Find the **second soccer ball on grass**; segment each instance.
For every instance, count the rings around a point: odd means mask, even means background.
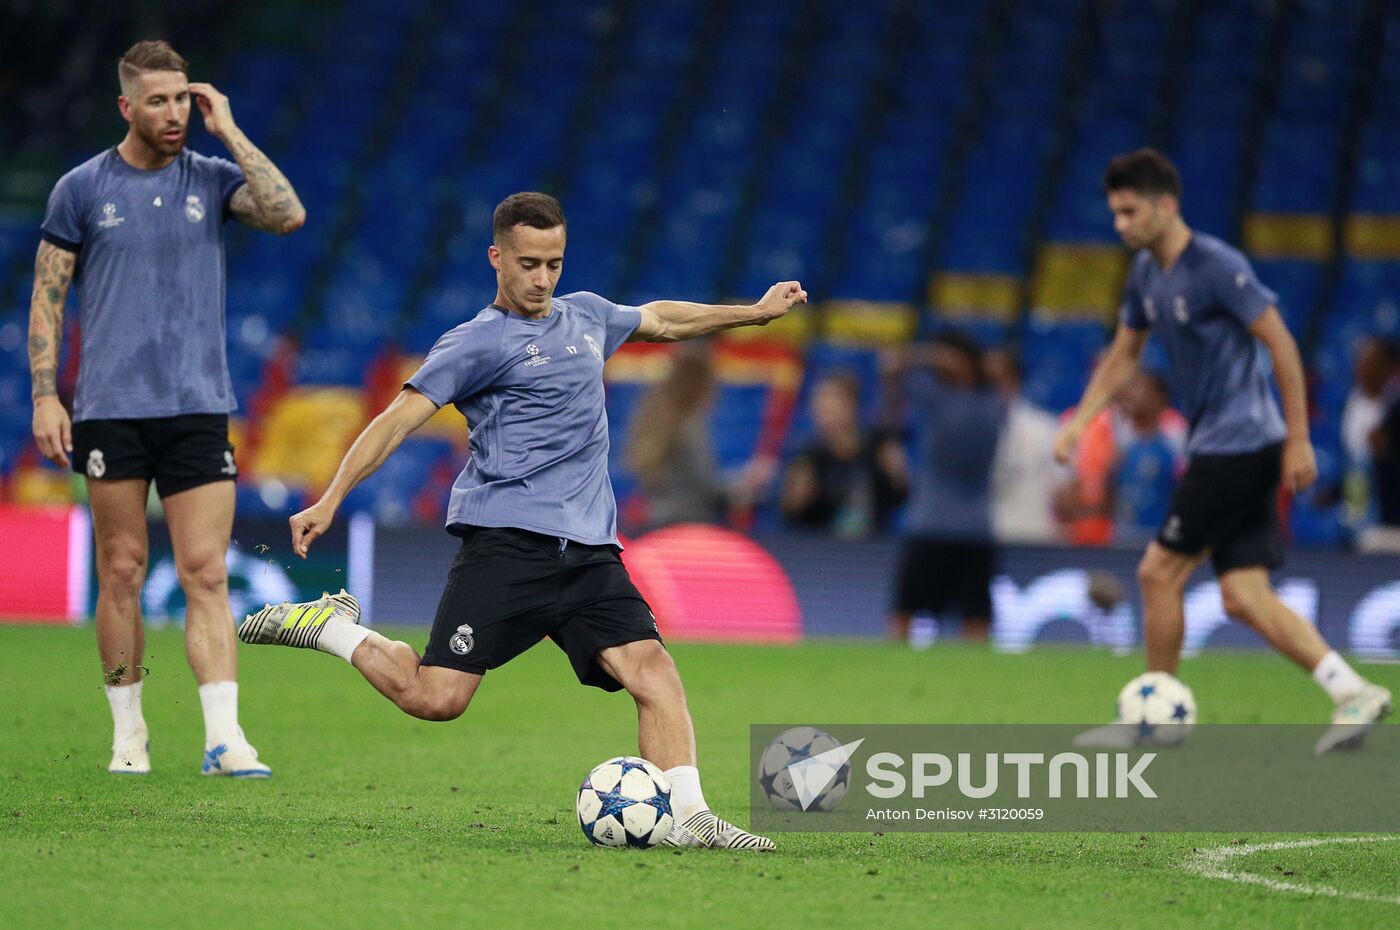
[[[1196,721],[1196,705],[1191,689],[1174,676],[1165,672],[1148,672],[1131,680],[1120,692],[1117,703],[1117,723],[1136,727],[1139,742],[1169,745],[1179,742],[1189,733]]]

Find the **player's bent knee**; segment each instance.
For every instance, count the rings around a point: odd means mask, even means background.
[[[221,593],[227,584],[227,566],[222,556],[205,559],[193,560],[183,563],[177,562],[177,573],[182,587],[188,594],[192,591],[199,593]]]
[[[671,656],[659,642],[649,641],[641,648],[634,667],[622,683],[635,700],[642,703],[661,701],[673,696],[680,688],[679,673]]]
[[[1149,553],[1140,562],[1137,569],[1137,577],[1140,585],[1145,592],[1162,593],[1169,593],[1183,586],[1182,581],[1176,567],[1166,560]]]
[[[1224,581],[1220,586],[1223,609],[1228,616],[1236,620],[1246,623],[1251,623],[1257,611],[1258,598],[1253,593],[1242,590],[1237,586]]]
[[[442,722],[456,719],[464,713],[470,702],[470,695],[463,696],[455,694],[427,693],[419,697],[404,708],[414,716],[427,721]]]
[[[145,559],[127,554],[113,554],[101,560],[99,564],[99,584],[102,589],[112,594],[139,592],[145,581],[147,566]]]
[[[448,721],[460,717],[470,704],[481,679],[476,675],[465,675],[454,670],[437,667],[420,667],[409,685],[394,700],[404,711],[417,718],[432,721]]]
[[[1160,565],[1145,557],[1139,564],[1137,568],[1137,580],[1144,589],[1158,589],[1164,587],[1168,579],[1166,574]]]

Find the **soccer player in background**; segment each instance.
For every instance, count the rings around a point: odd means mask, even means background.
[[[701,791],[693,728],[680,678],[649,610],[622,565],[616,531],[616,507],[607,469],[609,442],[603,383],[604,361],[626,341],[676,342],[779,318],[808,296],[797,282],[776,283],[755,306],[712,306],[666,300],[625,308],[587,291],[555,298],[566,245],[566,222],[558,201],[545,194],[520,192],[502,201],[495,209],[489,258],[499,285],[493,304],[440,338],[396,398],[356,439],[320,501],[290,519],[293,549],[301,557],[328,527],[349,491],[376,470],[407,436],[451,402],[471,424],[469,459],[453,486],[446,529],[463,540],[441,598],[425,654],[357,625],[360,606],[344,592],[317,601],[266,607],[238,628],[242,641],[314,648],[344,658],[399,709],[424,720],[451,720],[465,712],[484,676],[548,637],[565,652],[580,683],[612,691],[625,688],[637,704],[640,754],[665,770],[672,784],[675,824],[666,844],[770,851],[774,843],[732,826],[711,813]]]
[[[915,438],[916,462],[910,469],[910,492],[904,520],[905,537],[889,624],[890,636],[901,642],[909,641],[914,615],[927,611],[942,621],[951,613],[959,617],[961,639],[974,642],[988,641],[993,617],[991,586],[996,567],[997,551],[992,529],[992,480],[996,450],[1009,405],[1006,397],[988,380],[981,349],[970,335],[955,329],[944,329],[928,343],[892,353],[885,359],[908,401]],[[922,631],[912,640],[917,647],[925,644]]]
[[[111,773],[149,773],[148,733],[141,706],[144,636],[139,599],[147,568],[146,500],[152,480],[164,504],[179,578],[187,599],[186,652],[199,687],[205,722],[204,774],[263,778],[271,774],[238,727],[235,636],[227,592],[226,557],[234,514],[236,465],[228,434],[228,413],[236,407],[226,361],[223,225],[229,218],[281,235],[301,227],[305,213],[289,182],[235,125],[228,100],[209,84],[188,82],[188,63],[164,41],[142,41],[120,58],[118,107],[130,130],[122,141],[62,176],[50,196],[37,254],[29,333],[35,438],[42,455],[86,475],[96,546],[98,582],[97,637],[114,727]],[[70,283],[79,289],[82,350],[72,419],[56,394],[63,310]],[[185,149],[192,100],[198,103],[207,130],[226,145],[238,164]]]
[[[1209,556],[1217,576],[1225,610],[1309,672],[1334,702],[1333,725],[1317,743],[1316,752],[1360,744],[1368,730],[1391,710],[1392,697],[1388,690],[1366,681],[1324,641],[1317,629],[1283,603],[1272,588],[1268,572],[1282,563],[1283,547],[1276,504],[1280,479],[1292,493],[1302,492],[1316,480],[1317,468],[1309,436],[1303,373],[1299,352],[1276,307],[1276,295],[1259,282],[1244,255],[1218,239],[1189,229],[1180,214],[1181,181],[1175,166],[1162,154],[1147,148],[1113,158],[1103,183],[1118,235],[1136,252],[1128,279],[1117,334],[1056,443],[1056,458],[1067,464],[1085,427],[1135,373],[1149,333],[1158,336],[1167,352],[1172,383],[1190,425],[1187,469],[1176,489],[1167,517],[1139,564],[1148,670],[1176,674],[1184,635],[1183,591],[1192,572]],[[1083,745],[1098,745],[1130,738],[1129,730],[1111,725],[1081,735]],[[1284,406],[1281,412],[1268,383],[1269,363],[1268,353]]]

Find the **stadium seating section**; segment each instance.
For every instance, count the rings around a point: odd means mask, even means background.
[[[716,357],[721,386],[713,422],[721,464],[737,466],[758,450],[789,453],[806,428],[805,390],[834,369],[858,373],[875,410],[880,347],[956,322],[988,344],[1016,344],[1024,354],[1028,395],[1056,412],[1075,402],[1114,319],[1127,257],[1114,236],[1098,179],[1110,155],[1148,143],[1169,151],[1183,170],[1188,221],[1247,247],[1303,348],[1316,388],[1314,403],[1324,481],[1339,474],[1339,418],[1358,336],[1400,332],[1400,8],[1383,0],[1104,2],[1100,0],[811,0],[796,18],[784,0],[322,1],[289,41],[275,2],[247,3],[241,39],[204,47],[191,35],[184,53],[231,98],[237,119],[291,177],[309,211],[305,229],[284,239],[231,228],[228,238],[228,324],[244,471],[240,507],[285,513],[323,486],[346,444],[441,332],[471,317],[495,292],[485,257],[493,204],[515,189],[548,189],[564,199],[572,230],[563,290],[591,289],[628,303],[666,295],[707,301],[758,296],[773,280],[801,277],[818,302],[802,319],[723,341]],[[51,182],[120,132],[107,87],[70,87],[68,106],[85,105],[86,122],[62,140],[30,129],[0,159],[0,473],[9,499],[49,500],[72,493],[62,475],[40,463],[29,436],[26,318],[37,223]],[[463,451],[461,417],[445,412],[350,500],[386,520],[436,519]],[[618,455],[637,396],[663,371],[664,350],[629,346],[608,369],[616,476],[623,498],[633,483]],[[1303,542],[1335,543],[1340,531],[1331,510],[1306,497],[1293,508],[1294,534]],[[123,42],[116,33],[85,37],[114,58]],[[194,147],[219,153],[219,144],[197,129]]]

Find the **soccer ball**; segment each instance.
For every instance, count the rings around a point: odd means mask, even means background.
[[[1163,744],[1173,744],[1181,741],[1190,731],[1196,721],[1196,708],[1193,694],[1187,686],[1171,674],[1163,672],[1149,672],[1132,679],[1120,692],[1117,703],[1117,722],[1137,727],[1139,741]]]
[[[643,758],[623,756],[610,759],[593,768],[578,790],[576,809],[581,829],[590,842],[599,846],[648,848],[657,845],[672,829],[671,787],[668,777],[656,766]]]
[[[802,781],[817,792],[804,809],[801,795],[794,784],[789,766],[839,747],[841,743],[830,735],[813,727],[796,727],[784,731],[767,746],[759,761],[759,782],[771,804],[780,811],[832,811],[838,806],[849,790],[851,775],[849,760],[839,765],[825,765],[814,762],[803,768]]]

